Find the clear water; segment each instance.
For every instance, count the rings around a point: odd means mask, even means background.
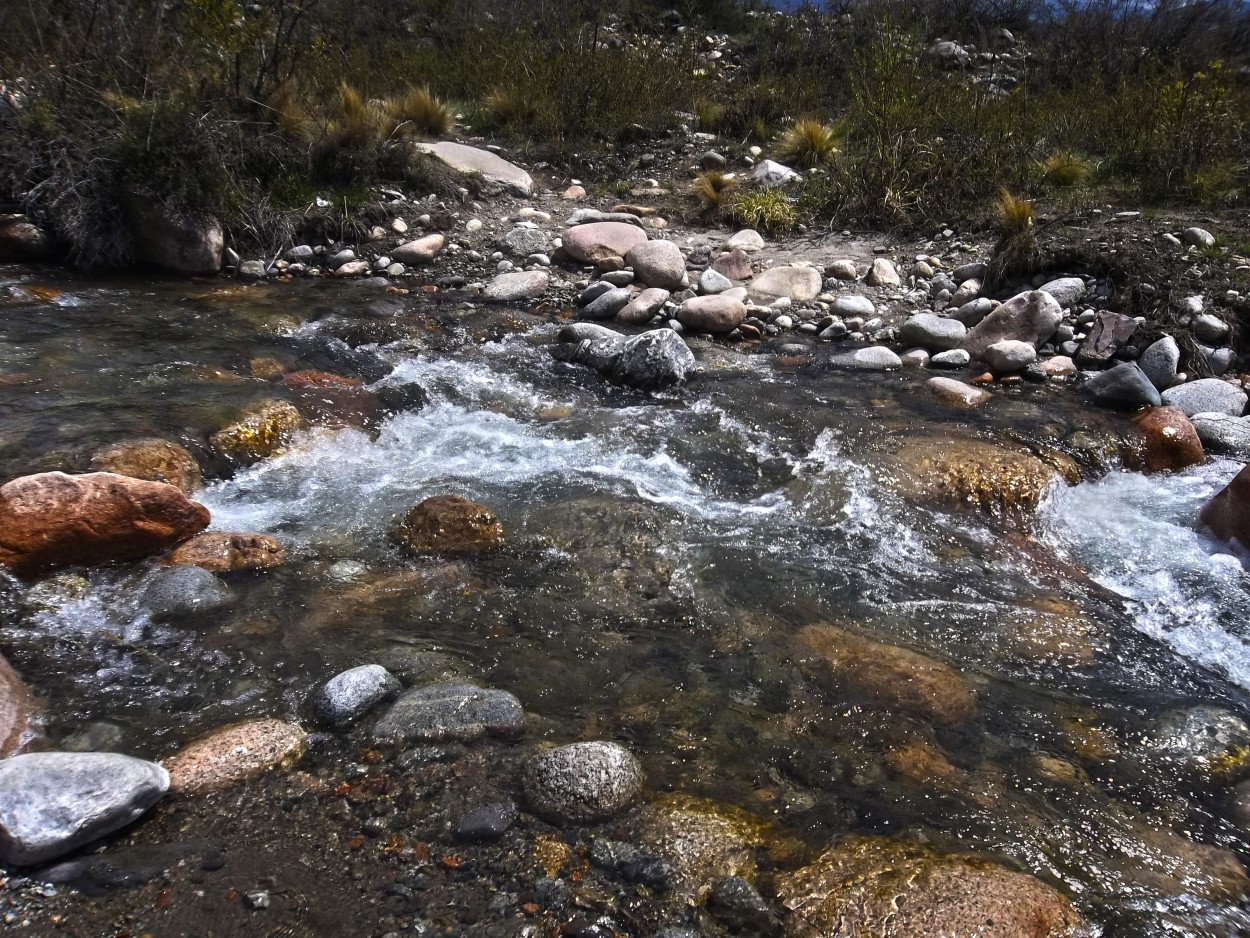
[[[110,723],[126,752],[162,756],[197,733],[252,714],[299,718],[309,692],[331,674],[358,663],[450,654],[464,673],[519,695],[542,737],[561,742],[589,736],[621,739],[643,759],[653,788],[713,796],[772,816],[787,830],[817,848],[848,833],[900,834],[1002,855],[1067,888],[1106,935],[1245,935],[1250,929],[1242,902],[1216,889],[1214,848],[1249,856],[1245,833],[1231,820],[1228,791],[1153,763],[1142,742],[1161,713],[1202,702],[1249,716],[1245,568],[1192,527],[1199,506],[1239,468],[1221,461],[1171,478],[1101,473],[1124,420],[1087,409],[1062,390],[1020,387],[973,414],[933,404],[916,374],[853,375],[697,343],[707,373],[687,388],[654,398],[604,384],[594,373],[554,363],[543,348],[555,326],[522,314],[391,297],[357,284],[228,286],[62,281],[12,270],[0,325],[0,452],[6,478],[47,469],[83,470],[99,446],[151,434],[181,441],[213,468],[208,437],[249,402],[286,394],[280,384],[250,377],[253,357],[347,373],[360,364],[323,340],[334,335],[382,365],[369,380],[422,385],[430,403],[365,429],[314,428],[284,455],[209,484],[196,496],[212,510],[214,529],[272,533],[288,547],[289,564],[266,575],[228,575],[232,603],[192,622],[155,622],[142,597],[157,564],[79,571],[33,586],[11,582],[3,596],[0,647],[49,701],[48,745],[77,744],[90,724]],[[1026,534],[901,495],[895,452],[916,438],[936,446],[967,437],[1073,455],[1092,481],[1056,490]],[[950,662],[977,692],[977,716],[945,729],[811,685],[794,666],[793,633],[815,622],[833,622]],[[386,530],[410,505],[439,492],[463,495],[494,508],[509,535],[507,548],[487,557],[441,561],[403,557]],[[958,775],[954,788],[937,790],[892,771],[892,753],[921,744],[941,752]],[[1076,649],[1020,643],[1020,617],[1065,616],[1084,624]],[[32,284],[61,290],[52,301],[24,295]],[[1092,726],[1104,745],[1099,755],[1079,741]]]

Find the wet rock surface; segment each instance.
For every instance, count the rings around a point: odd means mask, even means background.
[[[201,531],[209,524],[209,513],[203,506],[189,500],[177,488],[163,483],[149,482],[109,473],[94,473],[78,476],[55,472],[19,478],[0,487],[0,564],[20,575],[32,575],[62,566],[135,559],[161,552]]]
[[[338,728],[358,719],[380,703],[400,692],[402,686],[397,678],[380,665],[362,665],[335,675],[317,692],[312,701],[312,708],[315,718],[324,725]]]
[[[267,570],[282,566],[285,561],[285,551],[276,539],[266,535],[210,532],[198,535],[185,542],[168,555],[168,563],[178,566],[196,566],[215,573],[251,570]]]
[[[510,693],[466,684],[443,683],[430,685],[405,692],[374,725],[372,736],[375,742],[400,745],[415,742],[473,741],[488,734],[507,736],[519,735],[525,728],[525,717],[520,701]]]
[[[492,511],[484,506],[458,496],[443,495],[431,497],[414,506],[394,528],[394,536],[405,549],[415,554],[456,554],[482,552],[498,548],[504,541],[504,530]]]
[[[609,742],[586,742],[566,745],[531,757],[522,770],[522,786],[528,801],[535,811],[558,824],[583,823],[604,820],[618,814],[637,796],[646,780],[639,761],[625,747]]]
[[[307,746],[307,734],[297,726],[272,719],[258,719],[223,728],[181,749],[164,763],[169,775],[171,793],[186,797],[201,796],[225,789],[264,772],[293,764],[303,755]]]

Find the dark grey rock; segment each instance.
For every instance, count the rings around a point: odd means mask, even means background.
[[[501,250],[515,257],[525,258],[532,254],[545,253],[550,245],[550,237],[543,229],[520,226],[511,229],[499,239],[498,245]]]
[[[165,872],[190,860],[198,859],[201,870],[212,871],[224,867],[224,859],[218,847],[202,842],[181,844],[168,844],[110,849],[106,854],[71,859],[39,871],[34,878],[41,882],[69,886],[89,896],[103,895],[113,890],[140,886],[161,877]]]
[[[934,352],[942,352],[958,348],[968,330],[964,323],[956,319],[941,317],[931,313],[920,313],[906,321],[902,326],[899,333],[900,340],[904,346],[918,346]]]
[[[987,264],[979,262],[974,262],[961,265],[955,268],[951,275],[952,283],[950,288],[953,290],[955,285],[970,279],[980,280],[984,280],[987,270]]]
[[[136,820],[162,797],[169,788],[169,773],[158,764],[118,754],[46,752],[19,755],[0,761],[0,860],[20,867],[48,861],[114,831]]]
[[[1162,399],[1165,404],[1178,407],[1188,416],[1200,413],[1223,413],[1232,416],[1241,416],[1246,412],[1247,394],[1237,386],[1218,378],[1206,378],[1176,386],[1163,392]]]
[[[340,673],[326,682],[313,698],[313,712],[316,719],[323,724],[337,728],[356,720],[378,704],[399,692],[401,688],[400,681],[380,665],[372,664],[356,667]]]
[[[1086,294],[1086,285],[1080,277],[1063,277],[1044,283],[1038,290],[1050,294],[1060,306],[1066,308],[1070,307],[1080,300]]]
[[[733,876],[721,879],[713,887],[708,899],[708,908],[717,919],[736,932],[745,932],[755,935],[771,935],[780,932],[780,921],[768,904],[750,882],[740,877]]]
[[[607,819],[621,812],[642,790],[645,779],[641,764],[628,750],[616,743],[595,741],[570,744],[532,756],[522,769],[521,783],[527,799],[535,812],[555,823],[584,823]]]
[[[509,800],[480,805],[467,812],[457,825],[456,835],[459,839],[467,841],[491,841],[499,838],[514,824],[518,816],[518,809],[515,803]]]
[[[1229,336],[1231,329],[1228,323],[1216,314],[1208,312],[1204,312],[1195,316],[1191,323],[1191,328],[1196,338],[1201,342],[1212,344],[1218,344],[1224,341]]]
[[[627,287],[613,287],[600,295],[582,309],[582,315],[591,319],[610,319],[618,312],[628,304],[633,295],[632,291]]]
[[[447,683],[431,685],[408,691],[397,699],[375,725],[372,736],[375,742],[400,745],[415,742],[471,741],[487,734],[514,735],[523,731],[525,723],[523,707],[515,696],[504,691],[477,687],[472,685]]]
[[[672,886],[674,871],[669,863],[629,843],[596,837],[591,843],[590,856],[591,861],[601,867],[617,873],[627,881],[641,884],[657,891],[668,891]]]
[[[1093,397],[1095,403],[1112,408],[1129,409],[1141,406],[1159,406],[1160,395],[1152,383],[1135,363],[1122,363],[1096,375],[1084,384],[1084,390]]]
[[[233,599],[233,592],[211,572],[196,566],[182,566],[158,571],[149,580],[142,592],[140,601],[155,621],[166,621],[194,617],[215,611],[229,605]]]

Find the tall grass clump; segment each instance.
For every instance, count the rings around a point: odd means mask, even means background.
[[[692,186],[692,191],[702,204],[705,210],[712,211],[718,210],[723,206],[738,184],[738,178],[733,174],[717,169],[710,169],[699,173]]]
[[[1041,255],[1034,226],[1033,203],[1030,199],[1013,193],[1004,188],[995,204],[996,225],[999,235],[988,264],[985,282],[987,289],[994,289],[1012,276],[1034,272],[1041,264]]]
[[[845,124],[830,125],[809,118],[799,120],[781,136],[777,149],[777,156],[782,162],[812,168],[831,161],[845,140],[846,134]]]
[[[1070,152],[1058,152],[1050,155],[1040,165],[1042,178],[1047,183],[1056,187],[1066,188],[1084,184],[1089,178],[1093,169],[1091,161]]]
[[[483,98],[483,105],[490,124],[495,127],[517,129],[526,127],[534,122],[538,116],[539,106],[531,94],[517,84],[494,86]]]
[[[432,94],[428,86],[409,86],[403,93],[386,101],[384,107],[387,115],[396,125],[392,133],[414,133],[429,136],[444,136],[452,130],[453,117],[450,109],[444,102]]]

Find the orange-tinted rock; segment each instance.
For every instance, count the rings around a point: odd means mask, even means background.
[[[1137,435],[1138,450],[1132,455],[1136,457],[1137,467],[1148,473],[1167,471],[1178,471],[1189,466],[1203,464],[1205,457],[1203,446],[1195,428],[1182,410],[1176,407],[1166,406],[1148,409],[1134,419],[1134,425]]]
[[[940,790],[949,790],[955,788],[962,774],[933,743],[917,741],[889,751],[884,760],[887,767],[894,775],[912,783]]]
[[[1227,542],[1238,540],[1243,547],[1250,548],[1250,465],[1241,470],[1227,486],[1213,497],[1200,513],[1200,521],[1210,529],[1216,537]]]
[[[852,837],[836,845],[809,866],[779,879],[778,890],[783,905],[789,910],[785,924],[786,938],[921,938],[991,936],[995,938],[1075,938],[1089,934],[1085,923],[1066,897],[1039,879],[974,855],[945,853],[923,845],[873,837]]]
[[[944,439],[939,440],[922,440],[905,445],[898,454],[905,471],[899,483],[904,492],[922,500],[958,507],[973,508],[993,517],[1023,520],[1031,516],[1057,476],[1052,469],[1032,454],[975,440]]]
[[[273,719],[258,719],[222,728],[186,746],[163,764],[170,774],[170,793],[191,796],[201,795],[220,790],[269,770],[294,764],[303,754],[307,746],[307,734],[299,727]]]
[[[168,562],[174,565],[198,566],[213,572],[224,572],[268,569],[281,566],[285,560],[283,548],[274,538],[260,534],[220,533],[213,532],[198,535],[180,546],[168,556]]]
[[[56,245],[44,231],[28,221],[24,216],[7,216],[0,219],[0,262],[15,261],[33,261],[49,259],[57,255]]]
[[[448,554],[487,551],[498,547],[504,541],[504,532],[496,516],[486,507],[457,496],[442,495],[429,498],[413,507],[395,529],[395,536],[405,548],[416,554]]]
[[[92,459],[92,468],[138,479],[167,483],[175,486],[187,494],[199,488],[202,482],[200,466],[191,453],[178,444],[163,439],[146,439],[111,446],[95,454]]]
[[[836,626],[812,625],[801,630],[795,638],[795,655],[800,668],[807,676],[833,692],[889,709],[894,709],[942,725],[953,725],[965,721],[976,712],[976,698],[964,680],[948,665],[920,653],[875,641]]]
[[[164,552],[203,530],[210,521],[208,510],[171,485],[135,479],[111,473],[94,473],[74,476],[54,471],[20,478],[0,487],[0,562],[19,576],[29,576],[62,566],[134,559]]]
[[[30,694],[19,676],[2,656],[0,656],[0,758],[6,758],[16,752],[33,734],[31,724],[36,708]]]

